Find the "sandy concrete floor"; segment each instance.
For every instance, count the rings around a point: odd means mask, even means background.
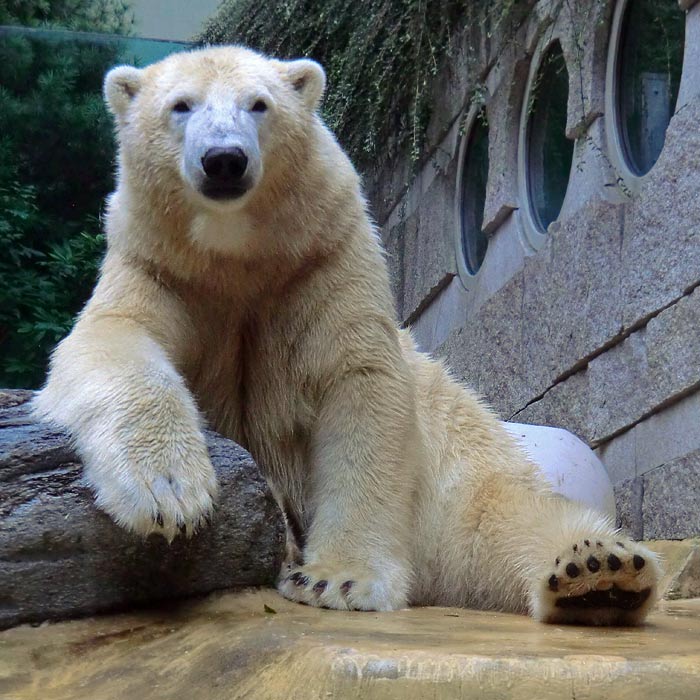
[[[224,594],[170,608],[33,627],[23,626],[0,633],[0,699],[5,700],[139,700],[151,698],[174,700],[228,700],[233,698],[303,700],[338,698],[417,700],[462,698],[543,700],[644,699],[680,700],[700,698],[700,599],[662,603],[645,627],[636,629],[600,629],[546,626],[520,616],[442,608],[422,608],[382,614],[323,611],[289,603],[270,590]]]

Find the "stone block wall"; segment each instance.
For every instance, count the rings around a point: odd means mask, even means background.
[[[457,375],[481,392],[505,420],[565,427],[589,443],[605,463],[617,492],[619,521],[638,537],[677,538],[700,534],[700,138],[700,3],[681,0],[679,10],[686,13],[685,59],[678,101],[659,160],[646,176],[631,181],[617,167],[610,136],[610,45],[616,0],[581,0],[576,3],[549,1],[527,2],[528,12],[503,32],[480,38],[479,28],[469,28],[433,85],[437,109],[428,130],[428,142],[417,168],[404,158],[385,163],[366,176],[372,206],[387,249],[400,319],[412,328],[421,347],[446,359]],[[518,171],[523,103],[534,55],[555,38],[560,41],[570,76],[567,135],[576,144],[564,207],[537,251],[528,242],[522,188]],[[483,228],[489,236],[488,252],[478,276],[465,282],[458,274],[459,174],[460,147],[476,103],[485,105],[489,123],[489,170]]]

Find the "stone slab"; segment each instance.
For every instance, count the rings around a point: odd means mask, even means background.
[[[189,540],[180,536],[170,545],[157,534],[144,540],[125,531],[94,506],[92,492],[81,481],[81,465],[64,434],[29,419],[27,407],[16,399],[27,400],[30,392],[5,392],[0,398],[6,407],[0,407],[0,628],[24,622],[63,618],[236,587],[270,584],[277,576],[284,551],[284,529],[281,514],[267,485],[249,454],[232,442],[210,431],[205,436],[220,485],[220,496],[211,525]]]
[[[586,216],[572,217],[553,227],[542,249],[527,261],[524,269],[523,324],[525,361],[524,368],[527,374],[527,382],[534,396],[544,392],[557,378],[621,333],[622,327],[620,264],[619,254],[622,236],[622,207],[597,200],[590,202]]]
[[[595,447],[609,440],[618,433],[633,426],[671,402],[693,393],[700,385],[700,345],[697,341],[697,330],[700,325],[700,290],[696,290],[651,319],[648,324],[590,361],[587,367],[546,390],[543,396],[516,414],[514,418],[522,422],[552,425],[570,430]],[[538,319],[526,324],[520,319],[525,329],[524,351],[528,354],[527,372],[531,375],[537,371],[528,367],[548,356],[550,345],[565,344],[568,337],[561,337],[557,328],[552,328],[550,341],[546,333],[536,335],[542,321]],[[535,318],[535,307],[525,314],[525,318]],[[563,305],[562,319],[570,310],[569,305]],[[537,386],[532,378],[526,386]]]
[[[446,360],[452,372],[485,398],[503,418],[509,418],[529,393],[524,381],[522,334],[522,318],[520,311],[522,304],[523,285],[522,274],[517,274],[470,319],[468,326],[454,331],[435,351],[435,355]]]
[[[585,442],[589,442],[590,435],[588,417],[590,395],[589,376],[587,370],[581,370],[565,380],[553,386],[539,399],[534,401],[517,412],[512,416],[511,420],[539,425],[548,425],[565,429],[581,438]]]
[[[595,452],[604,464],[613,483],[629,478],[642,475],[668,462],[700,449],[700,392],[696,392],[644,420],[632,428],[598,447]]]
[[[569,74],[569,95],[567,115],[567,136],[572,139],[581,137],[593,120],[603,114],[605,105],[605,79],[609,33],[609,19],[614,3],[609,0],[580,0],[575,3],[564,3],[559,18],[561,40]]]
[[[683,70],[677,105],[677,109],[682,109],[692,98],[700,96],[700,6],[696,0],[680,0],[682,9],[687,10],[684,59]]]
[[[616,432],[638,421],[672,398],[692,391],[700,385],[700,343],[696,342],[700,322],[700,289],[679,301],[648,322],[647,326],[634,333],[622,342],[589,363],[590,385],[589,440],[594,443],[604,440]]]
[[[446,608],[420,608],[380,614],[321,610],[290,603],[268,590],[238,594],[216,595],[202,601],[167,609],[45,626],[37,629],[24,626],[0,633],[0,696],[7,700],[122,700],[126,698],[149,698],[225,700],[411,700],[477,698],[484,700],[560,699],[614,700],[697,700],[700,683],[700,600],[663,602],[644,627],[607,629],[542,625],[524,616]]]
[[[624,325],[630,326],[671,303],[700,282],[700,199],[698,195],[697,174],[700,170],[700,101],[699,95],[691,99],[672,119],[667,131],[665,145],[658,162],[644,179],[638,195],[630,204],[626,217],[622,250],[623,272]]]
[[[614,485],[617,518],[616,525],[625,531],[635,540],[641,540],[644,536],[643,509],[644,486],[642,477],[635,477],[630,479],[626,479]]]
[[[681,539],[700,535],[700,450],[669,463],[644,475],[643,519],[645,539]]]

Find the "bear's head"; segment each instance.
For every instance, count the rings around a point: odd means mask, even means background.
[[[295,151],[304,151],[307,131],[317,120],[315,114],[325,87],[325,75],[318,63],[305,59],[286,61],[273,60],[241,47],[216,47],[175,54],[158,63],[142,69],[119,65],[106,75],[104,87],[105,99],[117,122],[122,177],[126,173],[131,180],[132,189],[159,190],[169,201],[181,196],[195,208],[228,215],[244,207],[265,180],[267,171],[280,173],[279,163],[294,163]]]

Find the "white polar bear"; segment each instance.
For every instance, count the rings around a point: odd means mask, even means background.
[[[409,333],[398,331],[383,254],[367,214],[356,171],[316,113],[326,80],[321,67],[309,60],[278,61],[232,46],[176,54],[143,70],[118,66],[107,75],[104,94],[116,120],[120,150],[117,190],[110,198],[106,223],[108,250],[95,291],[71,333],[56,350],[47,384],[35,401],[37,412],[72,431],[99,506],[136,534],[193,532],[208,519],[216,493],[215,477],[200,430],[203,420],[249,449],[266,475],[287,517],[291,555],[279,579],[279,590],[286,597],[313,605],[344,609],[391,610],[412,603],[527,611],[544,622],[640,623],[654,601],[659,571],[655,555],[616,532],[603,516],[555,495],[489,410],[435,362],[416,350]]]

